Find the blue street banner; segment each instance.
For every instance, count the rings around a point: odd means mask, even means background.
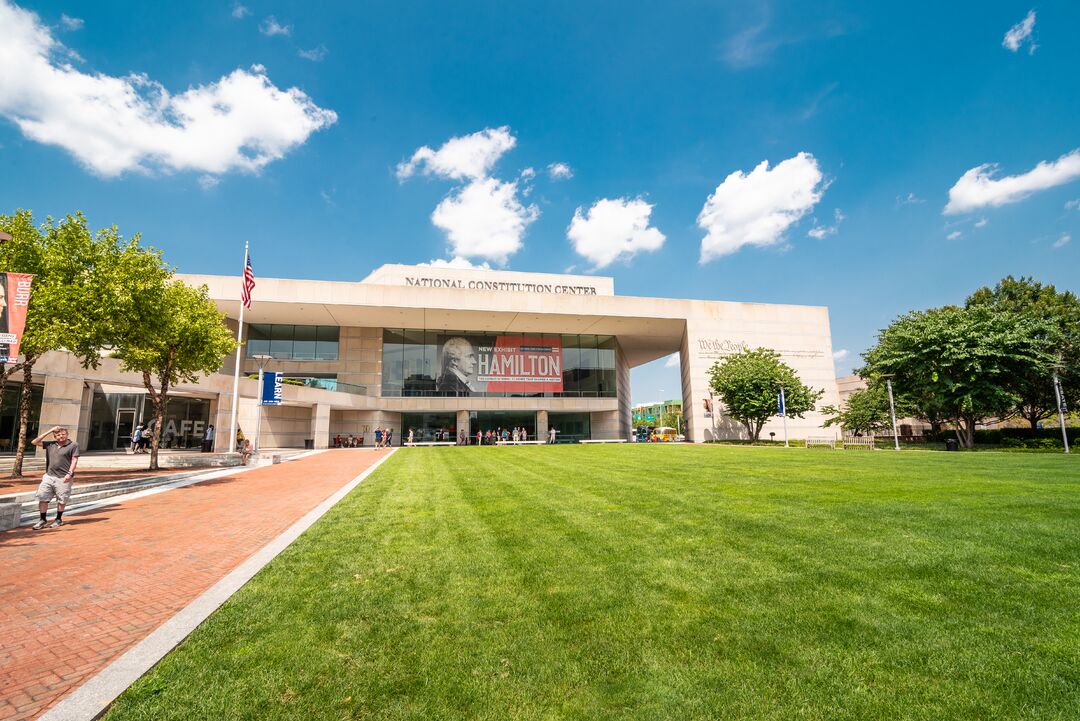
[[[778,415],[782,417],[785,416],[785,404],[783,390],[778,395]]]
[[[260,395],[260,405],[282,405],[283,372],[264,372],[263,377],[263,383]]]

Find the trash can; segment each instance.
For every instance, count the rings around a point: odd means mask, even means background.
[[[307,450],[314,450],[314,439],[305,439],[304,444],[304,448]]]
[[[948,438],[945,442],[946,447],[946,451],[958,451],[959,447],[958,441],[954,438]]]

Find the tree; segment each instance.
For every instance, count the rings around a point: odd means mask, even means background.
[[[781,361],[779,354],[769,349],[757,348],[730,355],[721,362],[716,363],[709,369],[710,385],[713,391],[720,399],[729,415],[744,425],[752,441],[757,441],[762,427],[769,418],[778,415],[778,395],[782,386],[784,390],[787,416],[799,418],[811,411],[824,392],[804,385],[791,367]]]
[[[821,409],[822,413],[829,417],[823,425],[827,427],[837,425],[843,429],[857,435],[888,431],[892,429],[892,422],[887,389],[883,383],[876,383],[867,387],[856,390],[850,394],[842,407],[826,406]],[[906,408],[901,405],[900,399],[896,398],[897,416],[908,415]]]
[[[856,372],[874,384],[891,374],[894,385],[914,407],[917,416],[955,422],[958,440],[966,447],[973,447],[975,426],[984,419],[1006,415],[1018,400],[1011,388],[1012,379],[1051,362],[1042,338],[1050,331],[1046,322],[984,305],[968,308],[951,306],[909,313],[897,319],[879,334],[877,344],[863,355],[867,364]]]
[[[19,210],[12,215],[0,215],[0,228],[13,237],[0,245],[0,271],[34,274],[24,333],[21,344],[23,381],[20,403],[20,426],[12,477],[21,476],[28,429],[34,364],[46,351],[67,350],[86,367],[98,367],[102,351],[115,336],[120,322],[133,313],[132,297],[125,292],[125,284],[120,282],[131,261],[142,253],[137,236],[125,242],[115,226],[92,234],[84,217],[80,212],[57,221],[50,217],[35,227],[31,211]]]
[[[1032,428],[1037,428],[1040,421],[1056,415],[1057,403],[1052,378],[1056,365],[1060,376],[1067,406],[1075,408],[1080,404],[1080,299],[1072,291],[1058,292],[1053,285],[1044,285],[1030,278],[1006,276],[993,288],[985,287],[978,290],[967,299],[966,307],[984,306],[1038,320],[1046,320],[1049,325],[1046,335],[1039,339],[1045,344],[1044,351],[1056,359],[1051,365],[1033,367],[1011,378],[1008,386],[1018,399],[1012,413],[1026,419]]]
[[[170,391],[179,383],[196,382],[200,374],[214,373],[219,369],[223,358],[236,349],[235,339],[224,323],[225,317],[209,298],[207,287],[193,288],[177,280],[165,280],[158,287],[154,304],[115,344],[113,356],[119,360],[123,370],[140,373],[154,408],[150,469],[157,469],[159,445]]]

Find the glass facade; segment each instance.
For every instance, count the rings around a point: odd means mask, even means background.
[[[549,425],[555,427],[557,432],[556,443],[575,443],[582,440],[587,440],[591,438],[590,413],[549,413]]]
[[[312,326],[281,324],[250,324],[248,328],[248,334],[245,353],[248,358],[259,355],[269,355],[276,359],[291,360],[337,360],[340,330],[339,326]]]
[[[126,449],[130,444],[135,426],[140,423],[147,424],[154,419],[153,404],[146,394],[110,393],[96,391],[93,397],[90,422],[90,436],[87,450],[109,450]],[[206,429],[210,412],[210,401],[202,398],[174,397],[168,400],[161,442],[162,448],[199,448]]]
[[[14,454],[16,450],[19,430],[19,407],[22,389],[22,382],[10,382],[4,387],[2,397],[0,397],[0,453],[7,453]],[[27,432],[27,448],[33,448],[29,441],[39,433],[39,420],[43,394],[43,385],[39,384],[32,385]]]
[[[540,334],[508,334],[460,331],[407,329],[384,329],[383,336],[382,392],[383,397],[425,396],[522,397],[617,397],[615,340],[613,336]]]

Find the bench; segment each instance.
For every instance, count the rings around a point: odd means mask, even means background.
[[[592,439],[588,440],[580,440],[579,442],[583,444],[596,444],[619,443],[627,443],[627,439]]]
[[[853,448],[858,449],[875,450],[875,440],[873,435],[867,436],[844,436],[842,443],[843,449]]]
[[[407,442],[402,445],[410,447],[435,446],[454,446],[459,445],[455,442],[447,441],[445,442],[415,442],[411,443]]]
[[[809,436],[806,440],[806,448],[817,447],[827,447],[831,449],[835,449],[835,437],[815,436]]]

